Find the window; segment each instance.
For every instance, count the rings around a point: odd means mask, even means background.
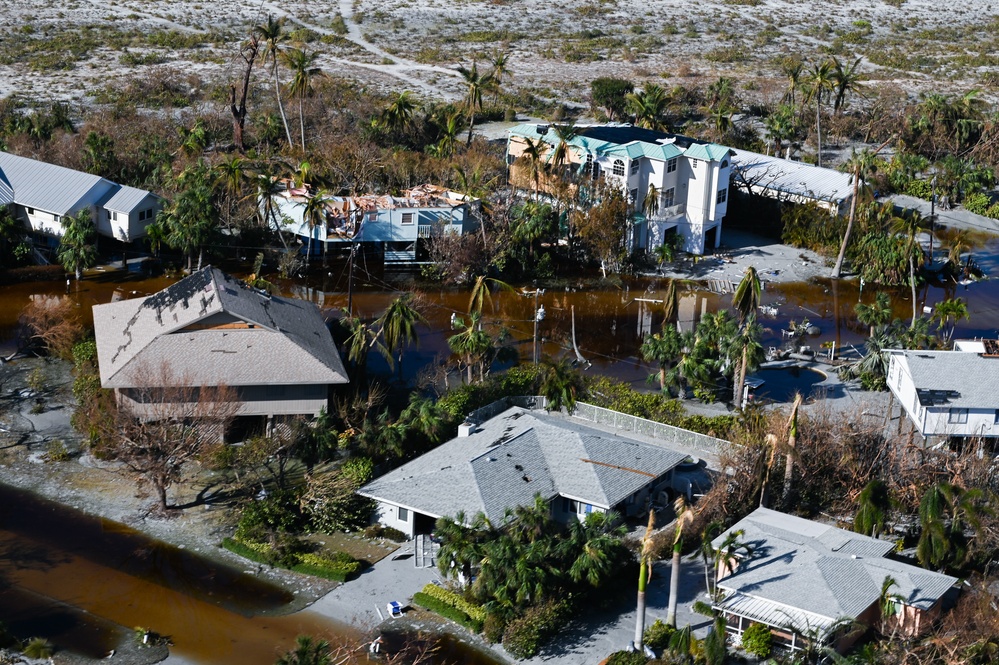
[[[563,497],[563,512],[571,514],[574,514],[578,513],[578,502],[574,500],[567,498]]]
[[[613,162],[613,175],[618,176],[624,176],[625,171],[624,168],[624,162],[619,159]]]
[[[117,213],[114,211],[109,211],[108,216],[110,221],[117,221]]]
[[[967,424],[968,420],[968,409],[949,409],[948,414],[948,424]]]
[[[60,218],[60,216],[56,214],[53,214],[53,220],[58,223],[61,221]]]
[[[639,160],[632,160],[630,164],[630,174],[633,175],[637,174],[639,172],[640,164]]]
[[[670,207],[674,205],[675,195],[675,188],[672,187],[667,189],[662,192],[662,207]]]
[[[401,225],[413,225],[415,217],[415,213],[411,212],[406,213],[402,213],[401,220]]]
[[[718,191],[716,199],[717,204],[725,203],[727,200],[727,189],[723,189]]]
[[[678,161],[675,157],[667,160],[667,165],[666,172],[669,173],[677,171],[677,165]]]
[[[408,522],[408,509],[403,507],[398,507],[398,520],[404,522]]]
[[[729,162],[727,160],[723,160],[720,168],[725,168],[729,166]]]
[[[601,175],[601,167],[599,163],[594,163],[593,166],[593,173],[592,171],[593,180],[598,180]]]
[[[589,514],[593,512],[593,506],[589,504],[585,504],[585,514]]]
[[[586,160],[583,166],[583,173],[590,173],[593,168],[593,154],[586,154]]]
[[[34,209],[30,207],[27,207],[26,209],[26,213],[29,215],[34,215]]]
[[[695,159],[691,159],[690,162],[691,168],[696,168],[699,164],[699,160]]]
[[[999,424],[999,410],[998,408],[995,412],[994,419],[994,424]]]
[[[640,203],[638,195],[638,189],[636,188],[630,190],[630,196],[631,202],[633,206],[636,210],[640,207]]]
[[[378,215],[377,211],[372,211],[368,213],[368,221],[370,222],[374,222],[378,220]]]

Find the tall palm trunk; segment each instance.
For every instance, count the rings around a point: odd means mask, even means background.
[[[817,137],[817,166],[821,168],[821,150],[822,146],[821,139],[821,115],[820,111],[821,107],[820,99],[821,95],[817,93],[816,98],[816,115]]]
[[[469,111],[469,123],[467,137],[466,145],[470,146],[471,142],[474,123],[475,114],[474,109],[470,108]]]
[[[836,262],[831,275],[832,279],[839,279],[840,277],[845,256],[855,218],[856,209],[859,192],[860,163],[854,165],[853,178],[853,190],[848,221],[843,240]]]
[[[291,135],[285,111],[281,100],[280,89],[280,85],[278,77],[277,61],[275,52],[272,69],[272,71],[274,80],[275,92],[277,103],[282,120],[288,142],[290,148],[294,145]]]
[[[299,100],[300,131],[301,145],[304,154],[306,149],[305,142],[304,114],[303,105],[303,95],[299,95]]]
[[[743,408],[743,398],[747,366],[748,364],[748,347],[744,346],[742,353],[741,362],[734,381],[734,387],[733,404],[738,409]]]
[[[668,608],[666,622],[671,627],[676,627],[676,614],[678,599],[681,560],[682,538],[676,541],[674,545],[672,558]]]
[[[649,563],[643,558],[640,565],[640,570],[637,601],[637,611],[634,641],[636,648],[640,653],[643,649],[643,640],[645,624],[646,604],[646,594],[647,570]]]
[[[912,303],[912,319],[910,325],[910,329],[913,329],[918,315],[917,310],[917,300],[914,259],[910,247],[909,256],[910,280]]]
[[[789,431],[787,445],[788,449],[786,457],[785,473],[783,491],[783,499],[785,503],[790,493],[793,480],[794,456],[796,452],[797,428],[797,414],[802,401],[802,396],[799,392],[795,397],[789,421]]]

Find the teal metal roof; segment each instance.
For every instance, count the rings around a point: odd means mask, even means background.
[[[688,158],[701,159],[707,161],[720,161],[730,155],[730,148],[715,144],[693,144],[684,153]]]

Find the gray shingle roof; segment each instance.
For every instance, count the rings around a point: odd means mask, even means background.
[[[943,391],[948,393],[944,401],[939,400],[940,392],[933,397],[932,405],[945,405],[956,408],[999,408],[999,358],[982,356],[975,352],[959,351],[894,351],[908,367],[917,391]]]
[[[760,507],[712,543],[718,547],[730,531],[745,531],[740,540],[754,548],[754,554],[741,564],[735,573],[719,581],[719,587],[728,592],[787,606],[834,621],[844,617],[854,619],[879,600],[882,584],[886,576],[894,577],[898,585],[891,590],[901,595],[909,606],[928,610],[957,580],[951,577],[885,558],[893,548],[893,544],[826,525]]]
[[[14,202],[24,206],[36,208],[60,215],[64,215],[74,210],[81,199],[96,188],[111,190],[116,185],[98,176],[0,151],[0,169],[12,192]]]
[[[161,366],[168,365],[171,376],[190,385],[260,385],[345,383],[348,379],[341,360],[317,306],[301,300],[266,296],[214,268],[207,267],[151,296],[94,306],[94,320],[102,385],[107,388],[141,387]]]
[[[613,507],[686,459],[684,454],[621,436],[611,435],[577,422],[515,407],[487,421],[471,436],[454,439],[364,486],[359,492],[365,496],[410,508],[435,517],[452,516],[463,511],[469,520],[481,511],[496,524],[501,524],[506,509],[533,503],[536,493],[547,499],[562,495],[604,508]]]
[[[147,190],[143,190],[128,186],[120,186],[118,190],[104,204],[104,208],[119,212],[130,213],[152,193]]]

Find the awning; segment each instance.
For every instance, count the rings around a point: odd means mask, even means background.
[[[714,609],[746,618],[776,628],[792,631],[807,637],[814,635],[825,637],[830,629],[836,624],[837,620],[769,600],[755,597],[736,592],[732,594],[719,603],[714,605]]]

